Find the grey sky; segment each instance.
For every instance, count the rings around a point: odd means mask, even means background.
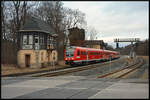
[[[87,27],[88,26],[93,26],[99,32],[98,39],[101,39],[115,47],[115,43],[113,43],[113,39],[116,38],[139,38],[142,40],[149,38],[149,33],[148,29],[149,25],[149,8],[148,10],[149,5],[148,2],[144,1],[130,1],[126,2],[118,1],[117,2],[113,1],[109,2],[111,1],[97,1],[91,2],[93,1],[73,1],[64,1],[64,6],[67,7],[74,9],[78,9],[86,14]],[[124,45],[128,43],[126,43],[119,44],[123,46]]]

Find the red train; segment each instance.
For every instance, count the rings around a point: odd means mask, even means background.
[[[106,61],[111,59],[115,59],[120,57],[120,54],[119,53],[115,51],[105,50],[100,49],[88,48],[73,46],[69,46],[71,47],[68,47],[65,49],[64,58],[66,64],[71,65],[86,64],[93,62]]]

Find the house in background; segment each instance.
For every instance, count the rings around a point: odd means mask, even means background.
[[[106,47],[107,44],[102,41],[104,40],[84,40],[84,41],[83,45],[88,48],[92,48],[101,49],[107,48]]]
[[[18,33],[19,50],[17,56],[18,65],[21,67],[39,68],[42,67],[46,66],[53,62],[53,63],[57,63],[57,57],[56,44],[56,40],[57,36],[53,29],[46,23],[43,21],[37,18],[33,17],[28,17],[25,24]]]
[[[69,32],[69,36],[70,46],[77,46],[91,48],[102,49],[106,48],[106,46],[107,44],[102,41],[104,40],[85,40],[85,33],[84,29],[80,29],[77,27],[72,28],[68,29]]]

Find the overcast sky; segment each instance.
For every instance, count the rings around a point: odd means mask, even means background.
[[[127,1],[129,2],[117,1],[94,1],[95,2],[89,1],[64,1],[64,6],[67,7],[74,9],[78,9],[84,13],[86,14],[87,27],[88,26],[93,26],[98,32],[99,33],[97,39],[102,40],[103,40],[114,47],[115,47],[115,43],[113,42],[114,38],[140,38],[141,40],[150,38],[149,37],[149,33],[148,29],[149,25],[149,8],[148,10],[149,5],[148,2],[140,1]],[[128,43],[122,43],[118,45],[122,46],[121,47],[127,44]]]

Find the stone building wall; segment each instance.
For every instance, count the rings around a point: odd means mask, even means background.
[[[101,49],[100,45],[93,45],[93,48],[100,49]]]
[[[36,68],[47,67],[48,65],[48,59],[50,63],[50,65],[53,61],[56,65],[57,61],[57,57],[58,59],[57,55],[57,51],[55,50],[48,54],[47,50],[37,50],[39,51],[33,50],[20,50],[18,53],[17,60],[18,58],[18,66],[22,68],[25,68],[26,66],[25,56],[28,55],[30,55],[30,66],[28,67],[32,68]]]

